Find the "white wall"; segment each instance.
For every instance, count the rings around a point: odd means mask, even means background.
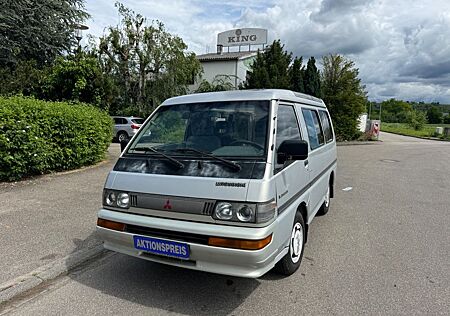
[[[364,132],[366,132],[367,128],[366,126],[367,124],[367,117],[368,117],[367,113],[361,114],[358,120],[358,127],[359,131]]]
[[[253,60],[253,57],[237,60],[217,61],[213,61],[201,62],[203,70],[202,78],[198,79],[195,84],[189,86],[189,90],[192,92],[196,90],[202,80],[206,80],[211,83],[217,75],[218,76],[223,75],[230,76],[230,81],[235,88],[238,88],[239,84],[245,81],[247,72],[250,68],[251,61]]]
[[[215,61],[201,62],[201,64],[203,69],[203,73],[201,78],[196,81],[194,85],[190,85],[189,88],[190,91],[193,92],[197,89],[202,80],[205,80],[211,83],[217,75],[225,75],[234,76],[236,71],[236,60],[229,60],[225,61]],[[232,77],[230,82],[234,85],[234,77]]]
[[[208,82],[212,82],[215,76],[220,75],[225,75],[234,76],[236,71],[236,63],[235,59],[230,61],[219,61],[203,62],[202,65],[204,73],[203,74],[202,79],[204,79],[208,81]]]

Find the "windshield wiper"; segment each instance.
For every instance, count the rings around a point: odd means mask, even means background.
[[[241,166],[229,160],[221,158],[210,153],[201,151],[193,148],[178,148],[172,151],[179,152],[192,152],[200,154],[200,155],[208,157],[216,160],[221,162],[230,167],[236,171],[240,171],[241,170]]]
[[[129,149],[131,150],[138,151],[149,152],[150,151],[159,155],[165,158],[175,166],[179,168],[179,169],[183,169],[185,167],[183,163],[182,163],[178,160],[163,153],[159,151],[153,147],[138,147],[136,148]]]

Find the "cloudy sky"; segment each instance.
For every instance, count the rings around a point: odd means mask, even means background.
[[[318,60],[324,55],[331,53],[343,54],[354,61],[371,100],[379,101],[391,98],[415,101],[450,103],[450,0],[271,0],[247,0],[243,1],[219,0],[121,0],[125,5],[150,19],[157,19],[163,22],[169,31],[182,37],[191,50],[199,54],[215,50],[217,33],[234,28],[251,27],[268,28],[269,41],[280,38],[286,49],[306,59],[314,55]],[[87,23],[90,28],[89,33],[100,37],[108,25],[116,25],[120,21],[112,0],[86,0],[86,8],[92,17]]]

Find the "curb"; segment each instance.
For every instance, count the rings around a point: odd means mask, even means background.
[[[393,132],[383,131],[382,132],[390,134],[403,136],[408,137],[409,137],[426,140],[437,141],[445,142],[449,142],[450,140],[438,138],[436,137],[428,137],[422,136],[408,135],[404,133]]]
[[[336,146],[348,146],[365,145],[378,145],[382,143],[382,141],[351,141],[349,142],[338,142],[337,141]]]
[[[0,285],[0,305],[26,292],[43,283],[54,279],[69,272],[69,271],[82,263],[107,252],[103,247],[103,243],[92,248],[84,249],[78,251],[60,259],[38,268],[30,273],[17,277]]]

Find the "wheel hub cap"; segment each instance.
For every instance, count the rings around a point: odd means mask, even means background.
[[[296,223],[293,228],[291,236],[290,251],[291,259],[293,263],[297,263],[299,260],[302,252],[303,244],[303,229],[300,223]]]
[[[325,197],[325,206],[327,207],[329,206],[330,198],[330,188],[328,187]]]

